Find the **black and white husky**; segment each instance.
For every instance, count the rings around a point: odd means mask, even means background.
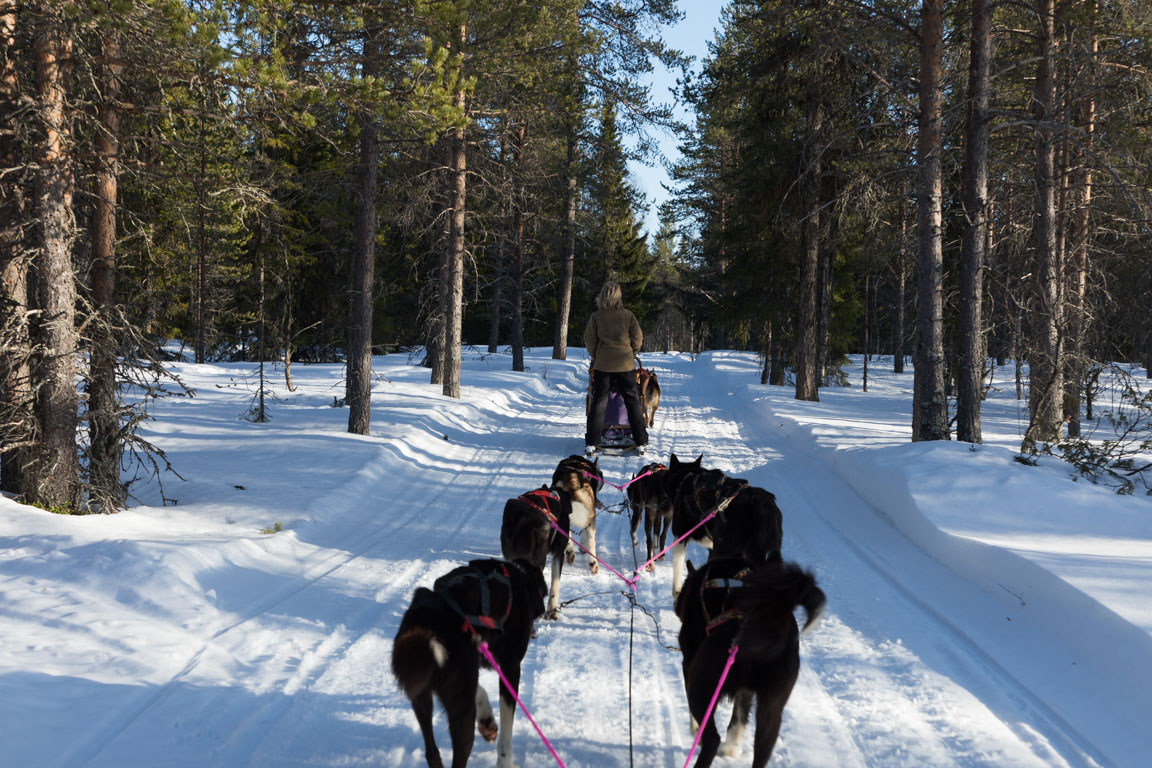
[[[516,701],[502,685],[500,692],[500,723],[498,728],[486,693],[479,683],[479,667],[489,665],[476,649],[482,639],[513,688],[518,689],[522,660],[528,647],[534,620],[543,614],[546,586],[540,569],[526,560],[475,560],[437,579],[432,589],[417,588],[393,641],[392,671],[412,705],[423,736],[429,768],[442,768],[443,763],[433,735],[433,694],[439,699],[447,715],[452,748],[452,768],[465,768],[473,746],[473,724],[488,742],[498,739],[498,768],[512,768],[512,727]]]
[[[581,529],[581,544],[589,551],[588,566],[592,574],[598,573],[599,567],[596,558],[596,512],[600,505],[598,495],[603,486],[604,481],[598,458],[594,461],[578,455],[573,455],[560,461],[553,473],[551,487],[566,490],[571,498],[572,509],[570,521],[573,527]],[[569,565],[575,563],[575,547],[570,544],[566,552],[566,558]]]
[[[695,768],[708,768],[718,751],[724,756],[736,756],[754,702],[757,711],[752,768],[763,768],[770,758],[778,736],[784,709],[799,674],[799,628],[792,610],[803,606],[807,617],[803,628],[806,632],[822,613],[826,599],[812,575],[793,564],[778,560],[756,563],[740,558],[713,558],[697,571],[688,562],[689,576],[674,605],[681,622],[679,642],[683,655],[683,672],[693,732],[697,731],[722,676],[733,645],[738,649],[720,693],[733,700],[732,714],[723,746],[714,722],[710,720],[704,727]]]
[[[751,485],[746,480],[730,477],[719,469],[706,469],[701,466],[702,456],[691,462],[682,462],[672,453],[667,470],[663,474],[666,493],[672,500],[672,534],[677,539],[693,529],[690,536],[673,548],[673,598],[679,594],[688,541],[693,540],[712,552],[711,556],[722,557],[741,556],[755,563],[780,558],[782,535],[782,515],[771,492]],[[714,511],[718,513],[702,525],[692,529]]]
[[[501,551],[506,560],[525,559],[544,571],[548,554],[552,555],[551,582],[545,618],[558,619],[559,607],[558,594],[560,578],[566,554],[572,547],[569,537],[573,504],[571,495],[562,487],[543,487],[507,501],[504,508],[500,535]]]

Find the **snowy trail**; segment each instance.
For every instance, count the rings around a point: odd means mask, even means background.
[[[13,536],[0,575],[0,596],[20,596],[4,614],[28,623],[38,613],[49,643],[106,660],[44,675],[0,677],[9,701],[27,691],[44,691],[43,707],[63,714],[83,703],[62,744],[0,724],[0,738],[24,766],[382,766],[412,768],[425,765],[419,728],[390,674],[391,640],[413,590],[470,558],[499,556],[499,524],[505,500],[547,482],[558,460],[582,448],[584,361],[555,362],[537,353],[527,374],[508,373],[505,357],[472,361],[461,401],[444,400],[427,385],[427,370],[382,358],[370,437],[343,434],[344,410],[331,408],[333,366],[297,370],[298,395],[277,405],[278,422],[239,433],[225,421],[194,436],[175,428],[165,436],[173,459],[196,462],[203,482],[189,484],[180,508],[148,507],[106,519],[85,538],[61,518],[46,519],[62,531],[58,548]],[[784,557],[812,569],[830,601],[822,623],[801,640],[802,669],[771,764],[777,766],[1118,766],[1140,746],[1123,717],[1112,728],[1081,716],[1077,707],[1092,707],[1093,663],[1076,670],[1076,652],[1018,610],[1010,588],[988,590],[920,547],[848,484],[837,467],[766,400],[751,357],[718,353],[703,359],[651,354],[644,363],[658,372],[663,392],[649,456],[601,458],[605,478],[619,485],[647,461],[696,457],[774,492],[784,516]],[[628,587],[604,569],[592,576],[581,554],[561,579],[562,618],[542,623],[524,662],[521,695],[568,768],[681,767],[691,744],[672,606],[670,557],[640,577],[633,605]],[[627,575],[642,557],[632,550],[627,513],[598,515],[598,555]],[[244,401],[243,393],[211,391],[220,372],[204,366],[199,383],[207,397],[177,406],[186,429]],[[521,767],[555,764],[524,718],[517,716],[513,750]],[[15,647],[23,624],[0,624],[0,669],[27,666],[40,646]],[[107,573],[107,583],[78,577],[58,563],[83,553]],[[186,600],[161,611],[144,601],[150,583]],[[1037,649],[1069,668],[1042,672],[1022,660]],[[496,750],[478,739],[469,765],[494,767]],[[250,532],[270,520],[285,520],[285,532],[261,537]],[[751,761],[750,733],[741,756],[715,765],[742,766]],[[436,735],[446,759],[451,754],[441,714]],[[480,680],[495,698],[497,676],[485,671]],[[624,497],[607,486],[601,499],[611,507]],[[0,714],[18,723],[19,707],[9,704]],[[692,544],[688,558],[700,562],[705,551]]]
[[[737,396],[688,384],[686,394],[696,408],[721,417],[718,424],[709,419],[687,424],[689,435],[739,434],[704,450],[707,464],[731,468],[731,472],[773,491],[784,514],[784,556],[814,569],[830,602],[821,626],[802,640],[802,656],[806,669],[787,709],[777,756],[783,764],[823,764],[833,743],[838,765],[1091,765],[1095,762],[1051,720],[1052,715],[972,643],[967,641],[942,614],[955,611],[957,594],[968,609],[987,600],[981,592],[951,582],[942,588],[948,604],[934,606],[933,594],[902,585],[922,585],[952,576],[926,558],[840,480],[838,476],[811,452],[773,429]],[[868,527],[854,541],[849,526]],[[869,606],[883,602],[884,609],[871,616]],[[813,732],[824,734],[826,739],[811,745]],[[756,373],[746,369],[741,371],[745,383]],[[714,385],[724,376],[703,378]],[[1015,695],[1002,693],[1006,682]]]

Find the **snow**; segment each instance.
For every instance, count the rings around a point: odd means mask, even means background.
[[[508,354],[487,355],[465,350],[462,399],[450,400],[403,354],[375,358],[371,435],[348,435],[339,365],[293,366],[294,393],[275,380],[270,424],[245,422],[254,386],[251,365],[175,365],[196,396],[162,400],[148,433],[185,480],[168,475],[163,487],[138,486],[139,505],[113,516],[63,517],[0,498],[0,759],[4,766],[423,766],[424,752],[415,718],[389,673],[392,638],[413,590],[470,558],[499,556],[498,531],[504,500],[545,483],[559,459],[581,450],[586,361],[580,349],[555,362],[544,348],[528,351],[526,373],[512,372]],[[648,460],[695,457],[775,492],[784,517],[784,556],[812,569],[829,600],[824,619],[801,640],[802,669],[771,765],[788,766],[1143,766],[1152,750],[1152,604],[1152,502],[1079,480],[1056,459],[1029,466],[1013,460],[1023,426],[1012,387],[994,390],[983,411],[984,445],[909,442],[911,376],[873,360],[865,393],[858,358],[849,370],[851,387],[821,389],[821,403],[798,403],[789,388],[760,385],[755,355],[715,353],[644,355],[664,389],[649,456],[602,458],[607,479],[620,485]],[[593,577],[581,557],[561,578],[561,620],[542,623],[525,660],[520,695],[567,766],[682,766],[692,743],[672,611],[670,557],[639,579],[634,608],[627,587],[604,569]],[[619,492],[607,487],[596,539],[604,562],[627,574],[637,565]],[[518,766],[555,764],[525,718],[518,716],[513,741]],[[478,739],[470,764],[495,766],[495,749]],[[715,765],[748,765],[751,736],[740,755]],[[436,737],[446,758],[451,752],[441,714]],[[496,673],[484,672],[481,681],[496,696]]]

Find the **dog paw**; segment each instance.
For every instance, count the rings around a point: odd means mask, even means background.
[[[653,563],[648,563],[646,566],[646,570],[650,573],[651,573],[655,571],[655,567]]]
[[[665,560],[665,556],[666,555],[662,554],[658,556],[657,561],[663,561]]]
[[[594,560],[589,560],[589,566],[590,572],[594,575],[598,573],[599,569],[598,563]]]
[[[491,743],[496,741],[498,734],[498,724],[493,716],[489,716],[477,722],[477,728],[479,733],[487,742]]]
[[[565,554],[565,559],[567,564],[570,565],[574,564],[575,560],[575,555],[574,551],[567,551]]]
[[[717,754],[722,757],[736,757],[741,754],[741,750],[739,744],[730,744],[726,742],[720,746]]]
[[[559,608],[550,608],[545,614],[544,618],[547,620],[553,621],[558,619],[560,614]]]

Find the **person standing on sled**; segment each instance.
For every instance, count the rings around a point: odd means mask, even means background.
[[[634,362],[642,346],[643,334],[635,315],[623,306],[621,287],[617,282],[609,281],[604,284],[597,298],[597,310],[591,315],[584,333],[584,344],[591,359],[592,377],[592,392],[586,430],[586,453],[591,456],[597,452],[601,437],[610,387],[623,397],[632,434],[638,453],[644,455],[648,437],[637,383]]]

